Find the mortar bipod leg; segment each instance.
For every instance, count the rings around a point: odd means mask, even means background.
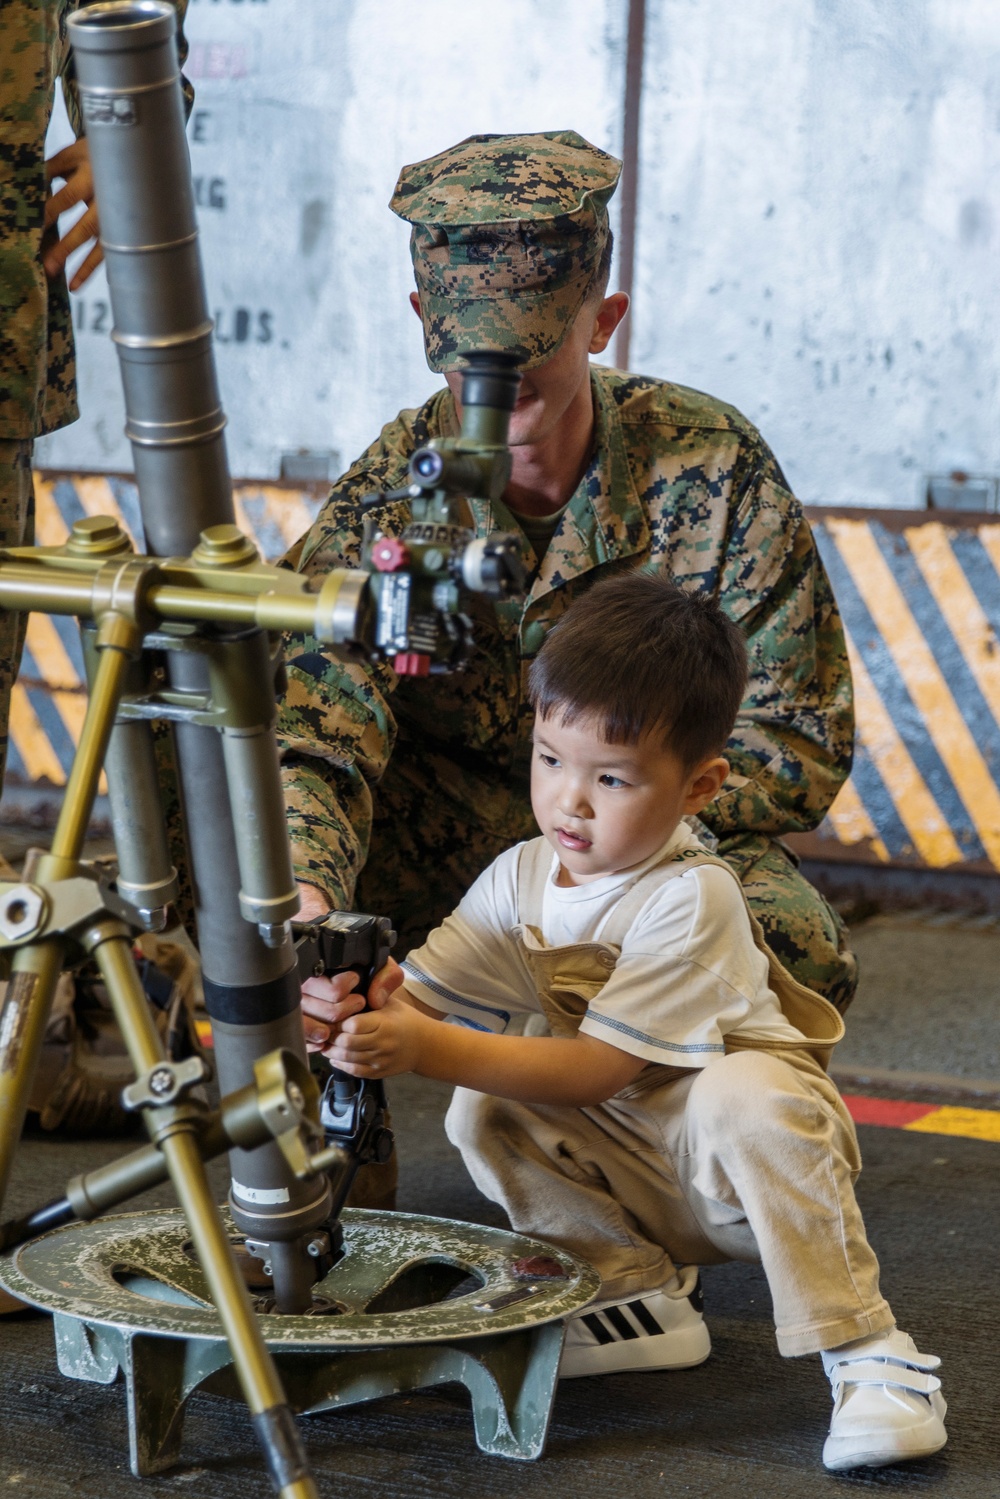
[[[60,810],[50,852],[39,860],[35,887],[75,875],[89,824],[108,742],[129,664],[142,639],[135,624],[111,611],[102,618],[97,640],[99,659],[92,683],[86,715]],[[13,1159],[21,1134],[64,950],[63,940],[53,937],[19,948],[13,957],[12,972],[0,1017],[0,1206],[4,1197]],[[42,929],[44,901],[39,896],[38,926]]]
[[[2,1205],[14,1157],[20,1138],[62,962],[63,944],[60,939],[51,939],[18,950],[14,957],[12,970],[0,1014],[0,1201]]]
[[[281,1499],[319,1499],[307,1466],[301,1438],[233,1256],[230,1242],[212,1195],[197,1142],[194,1111],[185,1119],[185,1107],[163,1109],[152,1104],[143,1110],[146,1125],[164,1156],[175,1191],[190,1228],[195,1250],[228,1341],[239,1382]],[[102,974],[117,1021],[138,1077],[150,1079],[150,1091],[155,1094],[156,1065],[165,1061],[160,1037],[152,1020],[131,955],[130,944],[115,923],[103,923],[89,935],[88,946]]]

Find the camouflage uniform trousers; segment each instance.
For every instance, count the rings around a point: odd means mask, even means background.
[[[537,827],[526,809],[523,828],[499,830],[486,826],[456,805],[449,809],[440,786],[410,767],[398,752],[375,791],[370,852],[356,890],[355,909],[392,917],[400,938],[393,953],[398,959],[423,942],[428,932],[452,911],[481,871],[516,840],[537,836]],[[821,894],[799,872],[794,856],[777,840],[762,834],[740,833],[722,838],[716,851],[736,868],[750,905],[776,955],[798,980],[820,992],[842,1011],[850,1004],[858,983],[857,961],[848,948],[846,926]]]
[[[34,537],[34,499],[32,469],[33,438],[0,439],[0,548],[32,544]],[[11,690],[18,673],[24,643],[27,615],[0,611],[0,783],[6,765],[8,741],[8,724]]]

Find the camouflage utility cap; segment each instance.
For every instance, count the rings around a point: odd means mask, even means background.
[[[494,347],[520,353],[530,369],[554,355],[585,301],[609,235],[607,204],[619,180],[621,163],[571,130],[522,135],[477,135],[402,171],[389,207],[412,225],[411,246],[429,366],[439,372],[457,367],[465,350]]]

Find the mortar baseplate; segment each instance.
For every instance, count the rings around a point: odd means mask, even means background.
[[[600,1281],[592,1268],[570,1254],[517,1233],[424,1216],[350,1209],[343,1212],[344,1254],[313,1292],[320,1315],[262,1315],[261,1324],[294,1411],[306,1415],[444,1383],[459,1382],[470,1391],[477,1444],[485,1453],[521,1459],[536,1458],[543,1449],[556,1388],[564,1319],[595,1297]],[[132,1470],[140,1477],[172,1467],[179,1457],[185,1401],[197,1390],[240,1398],[231,1355],[179,1209],[117,1215],[60,1228],[0,1257],[0,1283],[17,1297],[53,1314],[59,1370],[69,1377],[111,1384],[122,1372],[127,1386]],[[235,1246],[242,1240],[225,1209],[221,1210]]]

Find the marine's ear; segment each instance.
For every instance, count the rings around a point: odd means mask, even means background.
[[[630,299],[627,293],[618,291],[604,298],[595,311],[593,332],[588,352],[594,355],[603,352],[629,309]]]
[[[418,317],[421,317],[421,313],[419,295],[415,290],[409,294],[409,300],[411,307]]]

